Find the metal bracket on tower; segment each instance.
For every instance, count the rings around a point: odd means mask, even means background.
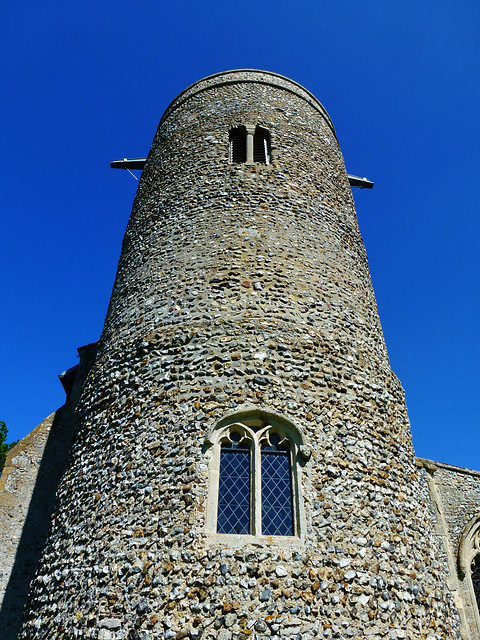
[[[143,170],[147,158],[123,158],[110,162],[110,167],[115,168],[139,170]]]
[[[109,163],[111,168],[118,168],[128,170],[143,170],[147,158],[124,158],[115,160]],[[351,187],[355,187],[373,189],[374,183],[366,178],[362,178],[348,174],[348,179]]]
[[[355,187],[372,189],[374,185],[374,183],[366,178],[362,178],[348,174],[347,176],[351,187]]]

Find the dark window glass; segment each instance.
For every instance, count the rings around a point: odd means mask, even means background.
[[[476,555],[472,562],[471,567],[471,575],[477,606],[480,612],[480,556]]]
[[[279,446],[279,437],[275,434],[270,434],[270,445],[262,445],[261,466],[262,500],[262,535],[271,535],[294,536],[293,528],[292,491],[290,453],[288,448],[284,446]]]
[[[250,452],[247,444],[239,443],[240,437],[236,432],[231,434],[232,443],[223,443],[221,450],[217,525],[217,532],[229,534],[250,534]]]
[[[255,132],[254,139],[254,162],[266,164],[270,164],[270,144],[268,131],[264,129],[258,127]]]
[[[245,163],[247,158],[246,155],[246,130],[238,128],[231,131],[229,136],[230,146],[230,162],[235,163]]]

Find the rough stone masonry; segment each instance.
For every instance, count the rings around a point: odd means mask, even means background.
[[[159,124],[135,199],[96,361],[87,379],[77,411],[77,436],[58,494],[51,531],[33,582],[21,639],[43,639],[214,640],[346,638],[458,639],[460,620],[446,581],[447,561],[439,537],[424,475],[416,466],[402,387],[390,368],[344,163],[330,118],[316,98],[296,83],[274,73],[242,70],[217,74],[194,84],[172,101]],[[248,424],[251,432],[276,423],[300,435],[302,456],[295,458],[295,536],[216,533],[215,510],[214,435],[223,424]],[[271,163],[229,162],[229,132],[253,126],[269,132]]]

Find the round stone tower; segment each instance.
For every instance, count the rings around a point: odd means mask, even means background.
[[[126,234],[97,360],[84,390],[78,413],[78,437],[59,493],[51,533],[34,581],[21,638],[176,639],[321,638],[458,638],[458,617],[445,581],[446,564],[425,490],[416,470],[403,389],[390,368],[346,171],[331,120],[315,96],[281,75],[254,70],[238,70],[213,75],[190,86],[173,101],[162,118],[143,172]]]

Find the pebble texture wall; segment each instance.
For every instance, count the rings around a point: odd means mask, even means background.
[[[415,466],[403,390],[390,368],[346,172],[331,120],[316,99],[297,84],[278,75],[255,71],[233,71],[207,78],[190,87],[171,104],[158,127],[133,207],[98,355],[80,403],[78,440],[61,486],[51,535],[32,587],[30,607],[20,638],[176,639],[319,638],[458,638],[458,617],[444,579],[447,561],[436,537],[427,490]],[[299,535],[281,538],[208,534],[205,523],[212,452],[207,438],[218,421],[241,412],[245,415],[277,416],[298,426],[312,453],[300,469],[303,513]],[[272,164],[228,164],[229,129],[248,124],[264,126],[271,134]]]
[[[439,463],[434,463],[436,468],[434,475],[434,479],[437,490],[441,496],[443,510],[449,534],[449,540],[453,549],[459,549],[460,537],[469,521],[478,514],[480,502],[480,472],[456,467]]]
[[[18,604],[24,602],[30,581],[33,577],[36,563],[42,551],[48,529],[50,513],[44,514],[43,505],[37,503],[36,516],[31,526],[27,554],[25,550],[19,553],[22,538],[34,488],[36,484],[46,445],[56,413],[47,418],[9,452],[0,479],[0,629],[3,633],[0,637],[14,640],[17,635],[21,618],[21,608]],[[29,554],[29,558],[18,566],[18,562]],[[43,528],[43,536],[37,536]],[[17,566],[14,572],[16,558]]]
[[[444,546],[449,556],[451,581],[450,588],[453,593],[458,593],[460,612],[463,618],[464,637],[474,639],[480,638],[480,618],[473,586],[474,582],[478,591],[478,571],[474,577],[471,571],[471,561],[480,554],[480,518],[479,514],[480,494],[480,472],[431,461],[419,459],[418,464],[428,470],[431,492],[438,515],[439,533],[444,541]],[[480,590],[478,597],[480,602]]]
[[[80,360],[76,373],[70,397],[63,406],[37,426],[31,433],[19,442],[8,453],[5,466],[0,477],[0,640],[15,640],[21,626],[22,612],[37,563],[44,547],[48,532],[57,489],[65,468],[74,433],[74,410],[79,398],[83,383],[95,357],[96,345],[92,344],[78,349]]]

